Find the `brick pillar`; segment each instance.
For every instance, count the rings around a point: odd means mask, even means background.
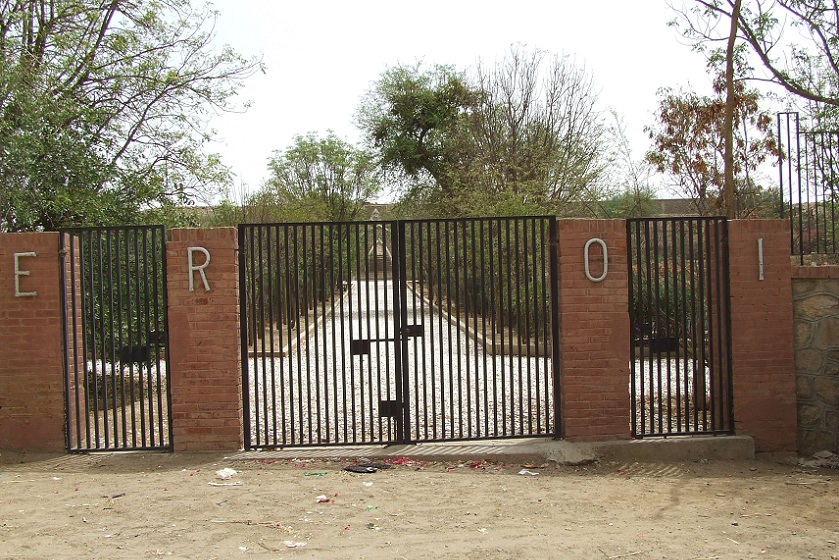
[[[171,230],[171,239],[166,245],[169,318],[169,354],[172,412],[173,444],[175,451],[241,450],[243,439],[243,417],[239,320],[237,231],[233,228]],[[188,270],[191,253],[193,270]],[[208,254],[211,261],[204,268]]]
[[[795,452],[797,432],[795,371],[793,349],[793,312],[789,242],[790,237],[789,222],[782,220],[750,220],[729,222],[731,323],[732,341],[732,365],[735,427],[738,434],[752,436],[757,452]],[[759,279],[758,241],[763,238],[763,280]]]
[[[592,440],[625,439],[630,438],[630,403],[629,384],[630,336],[629,328],[626,226],[624,220],[561,220],[559,224],[560,328],[561,411],[563,437],[568,440]],[[594,237],[605,241],[608,252],[608,273],[602,281],[594,282],[586,276],[584,265],[586,243]],[[591,276],[598,278],[604,270],[603,254],[599,244],[594,243],[589,248],[589,267]]]
[[[62,320],[59,282],[58,233],[0,234],[0,368],[0,449],[10,450],[60,452],[66,450]]]

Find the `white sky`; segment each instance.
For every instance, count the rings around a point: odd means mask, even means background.
[[[217,42],[228,44],[244,56],[262,56],[267,73],[254,75],[240,92],[238,101],[253,103],[247,113],[215,117],[210,125],[218,131],[218,142],[212,147],[236,175],[235,182],[256,191],[267,176],[267,161],[274,150],[286,149],[296,134],[331,131],[354,144],[361,138],[352,121],[360,99],[386,68],[402,63],[451,64],[459,68],[471,67],[479,57],[490,63],[504,54],[514,42],[554,53],[576,55],[577,63],[585,65],[600,92],[600,107],[613,109],[624,119],[636,159],[642,157],[649,143],[642,129],[653,122],[657,89],[664,86],[688,86],[706,94],[710,88],[703,57],[692,50],[667,23],[673,17],[664,0],[560,0],[548,1],[524,0],[492,6],[487,1],[461,0],[410,2],[367,0],[211,0],[220,15],[216,24]]]

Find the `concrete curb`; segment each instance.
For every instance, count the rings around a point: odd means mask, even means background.
[[[595,442],[573,442],[543,438],[538,439],[473,442],[431,443],[407,445],[304,448],[242,452],[229,457],[233,459],[310,459],[351,458],[386,459],[406,456],[414,460],[443,461],[483,460],[514,463],[539,463],[550,461],[563,465],[580,465],[602,460],[630,462],[674,462],[704,459],[713,460],[746,460],[756,458],[753,438],[746,436],[700,436],[691,437]]]

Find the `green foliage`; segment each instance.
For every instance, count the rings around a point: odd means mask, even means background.
[[[655,199],[654,194],[651,189],[648,188],[635,192],[628,190],[616,193],[609,197],[603,200],[598,202],[598,214],[605,218],[613,218],[624,219],[655,216],[659,214],[660,208],[659,204]]]
[[[514,46],[496,66],[479,65],[470,75],[441,65],[428,69],[401,66],[385,72],[364,100],[359,111],[359,123],[381,166],[391,172],[390,181],[401,186],[401,195],[425,216],[459,216],[492,215],[505,211],[514,214],[561,213],[569,203],[591,197],[603,177],[608,161],[606,131],[600,113],[594,109],[597,98],[590,76],[569,57],[549,57],[545,52]]]
[[[0,144],[0,231],[15,231],[142,222],[144,212],[173,202],[180,204],[228,180],[228,173],[216,157],[201,153],[210,136],[202,127],[208,110],[232,109],[229,101],[242,80],[258,66],[227,49],[215,54],[210,47],[213,13],[207,9],[195,11],[188,0],[163,0],[149,4],[117,0],[105,4],[67,0],[39,0],[1,4],[0,9]]]
[[[380,188],[377,178],[377,170],[371,156],[340,139],[330,132],[325,138],[319,138],[313,134],[296,137],[292,145],[282,152],[276,152],[269,164],[271,175],[259,194],[249,200],[251,206],[260,206],[278,221],[349,221],[359,218],[364,203],[377,194]]]

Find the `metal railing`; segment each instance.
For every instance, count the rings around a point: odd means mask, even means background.
[[[632,433],[636,437],[717,433],[731,433],[733,429],[733,407],[730,353],[730,333],[727,223],[724,218],[648,218],[627,220],[630,304],[631,352]]]
[[[243,373],[247,448],[340,444],[387,443],[553,435],[555,428],[555,388],[551,373],[555,331],[556,281],[550,281],[552,252],[547,244],[557,236],[554,218],[489,218],[485,219],[296,224],[252,224],[239,227]]]
[[[111,228],[87,228],[67,229],[60,231],[61,267],[65,358],[68,451],[167,449],[171,446],[171,413],[167,367],[167,325],[165,232],[163,226],[126,226]]]
[[[778,117],[780,202],[782,217],[789,217],[791,228],[791,254],[798,257],[800,264],[804,264],[807,255],[839,255],[839,233],[836,226],[838,208],[837,191],[839,181],[839,131],[802,130],[799,113],[780,113]]]

